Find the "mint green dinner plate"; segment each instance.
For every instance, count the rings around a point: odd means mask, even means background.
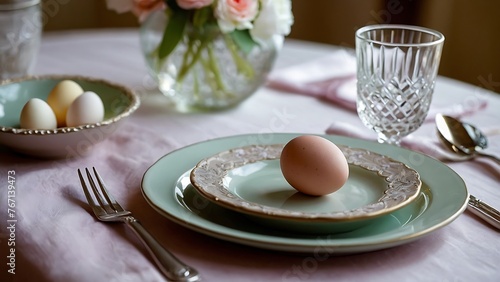
[[[191,170],[202,159],[228,149],[254,144],[271,144],[284,143],[301,134],[283,133],[269,133],[232,136],[203,142],[188,146],[172,152],[162,157],[145,172],[142,182],[142,193],[150,205],[163,216],[192,230],[227,241],[266,249],[292,252],[346,254],[372,251],[396,246],[413,241],[449,224],[465,210],[469,195],[464,182],[456,173],[443,163],[419,153],[394,146],[334,135],[320,135],[337,144],[347,145],[354,148],[363,148],[387,156],[404,163],[418,172],[422,181],[421,194],[408,205],[386,215],[375,218],[359,228],[348,232],[324,234],[292,232],[262,224],[243,214],[215,204],[200,195],[191,184],[189,179]]]

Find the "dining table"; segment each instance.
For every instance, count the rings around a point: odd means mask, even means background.
[[[377,148],[376,134],[364,126],[355,110],[340,106],[331,101],[264,84],[254,94],[237,106],[217,111],[180,112],[174,109],[170,100],[159,92],[148,70],[140,48],[139,30],[134,28],[110,28],[54,31],[43,34],[34,75],[60,74],[99,78],[128,87],[140,96],[141,106],[108,137],[95,145],[89,153],[54,159],[45,159],[17,153],[5,147],[0,147],[0,161],[1,281],[166,281],[140,240],[122,224],[109,224],[98,221],[90,211],[76,170],[92,166],[98,170],[109,190],[121,205],[130,210],[163,246],[184,262],[197,270],[204,281],[443,281],[500,281],[500,232],[465,208],[449,220],[436,224],[426,222],[424,216],[420,224],[431,226],[397,242],[384,241],[384,234],[380,234],[381,241],[374,245],[362,241],[345,252],[337,252],[335,247],[320,249],[325,235],[308,234],[308,239],[317,241],[317,248],[295,249],[293,243],[280,245],[279,237],[288,242],[287,236],[280,235],[275,243],[238,238],[215,227],[209,230],[193,221],[197,214],[180,221],[168,216],[152,204],[144,192],[145,175],[167,155],[182,151],[189,157],[188,148],[212,141],[241,136],[250,144],[276,134],[325,135],[332,124],[340,122],[368,137],[363,140]],[[483,85],[484,81],[494,82],[499,75],[484,73],[477,86],[439,75],[437,79],[430,109],[445,109],[456,104],[475,103],[478,98],[485,103],[483,108],[461,114],[460,119],[480,127],[488,138],[487,152],[500,157],[500,97],[494,83]],[[488,158],[478,158],[460,161],[439,159],[429,156],[432,162],[458,176],[472,195],[500,210],[500,166]],[[278,74],[288,68],[327,57],[341,48],[351,50],[354,46],[337,46],[288,38],[284,42],[271,73]],[[439,145],[435,124],[431,118],[410,135],[413,141]],[[15,174],[15,204],[16,220],[14,228],[7,215],[8,177]],[[178,172],[174,165],[163,169],[165,175]],[[451,195],[456,188],[451,185],[439,188]],[[436,171],[435,179],[449,177]],[[180,157],[174,161],[181,166],[185,159]],[[446,213],[447,206],[442,206],[440,212]],[[269,226],[260,229],[273,229]]]

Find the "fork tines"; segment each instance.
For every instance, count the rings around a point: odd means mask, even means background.
[[[102,179],[94,167],[92,168],[96,181],[87,167],[85,170],[89,185],[87,185],[79,168],[78,171],[79,177],[86,197],[89,204],[92,208],[95,213],[113,213],[124,212],[124,210],[107,190]],[[94,197],[89,193],[90,188],[93,192]],[[94,198],[97,200],[98,204],[95,202]]]

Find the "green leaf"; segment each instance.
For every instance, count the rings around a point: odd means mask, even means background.
[[[247,54],[253,49],[256,44],[257,46],[257,42],[254,41],[249,32],[249,30],[234,30],[234,31],[230,33],[230,35],[233,40],[240,50],[241,50],[246,54]]]
[[[210,20],[212,15],[212,10],[209,6],[202,8],[194,11],[193,22],[193,26],[200,28]]]
[[[178,10],[181,9],[178,5],[176,0],[165,0],[165,3],[167,7],[174,10]]]
[[[160,60],[162,60],[170,55],[182,38],[184,33],[184,30],[188,22],[189,16],[188,12],[184,10],[177,10],[172,13],[170,18],[165,29],[162,40],[159,47],[158,54]]]

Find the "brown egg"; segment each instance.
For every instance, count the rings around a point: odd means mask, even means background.
[[[288,183],[297,190],[308,195],[319,196],[329,194],[338,190],[344,185],[348,178],[349,174],[349,167],[346,158],[340,149],[332,142],[320,136],[308,135],[304,135],[293,139],[285,145],[281,154],[280,161],[281,170]]]

